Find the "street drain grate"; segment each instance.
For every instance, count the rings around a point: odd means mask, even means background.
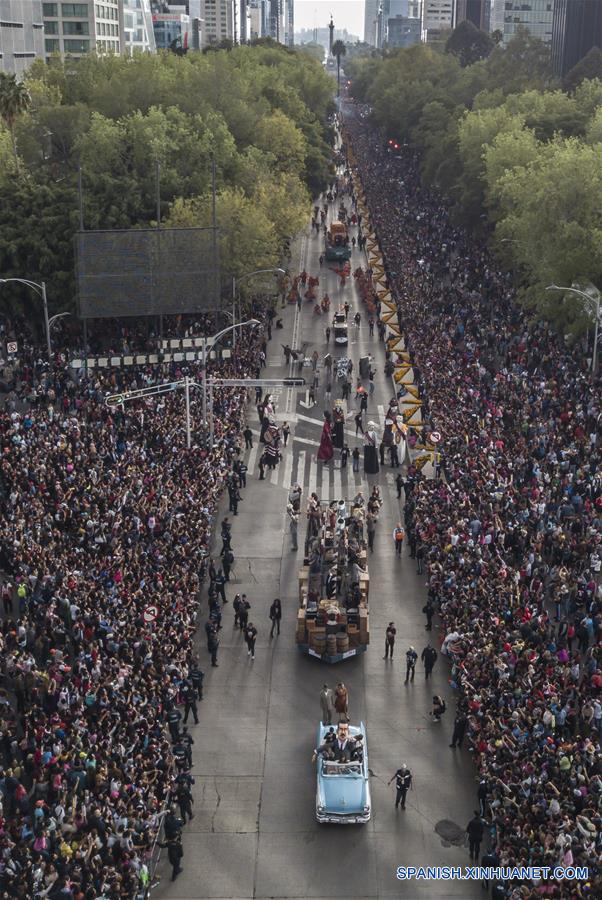
[[[437,822],[435,826],[435,831],[446,845],[451,845],[462,846],[465,844],[466,834],[464,829],[451,820],[444,819]]]

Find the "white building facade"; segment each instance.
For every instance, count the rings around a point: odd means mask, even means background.
[[[152,19],[150,0],[123,0],[123,37],[124,49],[131,54],[135,52],[155,52],[156,47]]]
[[[44,58],[44,33],[41,0],[0,0],[0,69],[20,77],[36,58]]]
[[[120,54],[123,50],[123,4],[117,0],[105,0],[101,3],[90,0],[86,2],[56,2],[42,2],[44,26],[46,59],[56,52],[63,56],[80,57],[90,52]]]

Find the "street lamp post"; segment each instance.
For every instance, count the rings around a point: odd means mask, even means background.
[[[238,279],[234,276],[232,278],[232,317],[234,328],[238,327],[236,324],[236,305],[238,286],[242,280],[261,274],[273,273],[286,274],[285,270],[279,267],[274,267],[272,268],[266,268],[252,271],[243,275]],[[236,330],[234,330],[233,339],[233,346],[236,347]]]
[[[24,284],[33,289],[42,299],[43,304],[45,328],[48,357],[50,366],[52,366],[52,353],[50,331],[50,323],[48,315],[48,308],[45,282],[37,283],[28,279],[16,278],[8,278],[6,279],[0,279],[0,284],[14,282]],[[55,320],[56,316],[52,318]]]
[[[184,388],[187,401],[186,405],[187,415],[186,427],[188,448],[190,449],[190,440],[191,428],[189,404],[189,388],[204,388],[188,376],[185,378],[174,382],[170,382],[107,396],[104,401],[108,407],[122,406],[127,402],[161,395],[179,390]],[[214,388],[222,386],[248,387],[281,386],[298,387],[305,386],[305,378],[292,378],[279,379],[227,378],[210,379],[208,387],[212,401]],[[211,415],[211,445],[213,442],[213,419]]]
[[[203,341],[202,367],[203,403],[203,426],[206,433],[207,423],[207,376],[206,372],[207,360],[207,355],[211,350],[220,338],[231,331],[235,334],[237,328],[261,324],[257,319],[251,319],[244,322],[236,323],[226,327],[210,338]],[[187,445],[190,449],[190,409],[188,387],[188,381],[187,383],[186,393],[187,397]]]
[[[70,312],[63,312],[54,315],[48,319],[48,328],[51,329],[54,323],[59,320],[70,315]]]
[[[559,291],[573,293],[579,296],[585,300],[594,313],[594,342],[592,358],[592,377],[596,377],[597,371],[598,347],[598,333],[600,321],[600,308],[601,292],[593,285],[590,293],[572,286],[560,286],[552,283],[545,288],[546,291]]]

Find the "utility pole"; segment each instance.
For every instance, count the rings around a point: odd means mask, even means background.
[[[204,398],[209,394],[210,406],[209,439],[212,446],[214,438],[213,403],[213,393],[215,388],[222,387],[240,387],[249,388],[259,386],[274,387],[278,386],[299,387],[305,386],[305,379],[301,377],[297,378],[271,379],[239,379],[217,378],[207,379],[205,374],[202,385],[196,382],[188,376],[178,381],[164,383],[117,394],[109,395],[105,398],[105,404],[109,407],[122,406],[127,402],[158,396],[184,389],[186,400],[186,422],[187,448],[191,448],[191,423],[189,394],[190,388],[197,388],[202,389]]]
[[[185,378],[185,394],[186,416],[187,449],[191,449],[191,427],[190,404],[190,380],[187,375]]]

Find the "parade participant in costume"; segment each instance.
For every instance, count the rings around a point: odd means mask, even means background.
[[[334,447],[341,449],[343,448],[345,442],[344,437],[344,429],[345,415],[343,410],[337,403],[333,410],[333,437],[332,442]]]
[[[324,422],[320,444],[317,456],[318,460],[325,462],[329,462],[332,458],[334,454],[333,445],[331,434],[330,413],[326,411],[324,413]]]
[[[364,470],[366,474],[375,474],[379,472],[379,466],[377,448],[379,441],[375,422],[369,422],[367,428],[364,433]]]

